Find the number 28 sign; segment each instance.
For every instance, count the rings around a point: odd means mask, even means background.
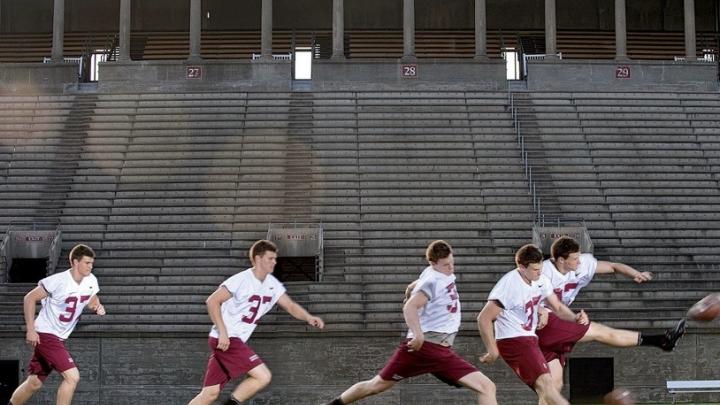
[[[615,70],[615,75],[616,79],[626,79],[630,78],[630,70],[629,66],[617,66]]]
[[[402,64],[401,67],[401,77],[406,78],[417,78],[418,76],[418,69],[417,64]]]

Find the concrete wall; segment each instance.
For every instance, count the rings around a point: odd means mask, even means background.
[[[402,63],[396,60],[358,61],[337,62],[317,59],[313,64],[313,80],[302,84],[304,90],[353,90],[441,88],[463,90],[502,90],[507,88],[504,62],[496,61],[481,64],[466,60],[421,60],[417,61],[419,78],[401,78],[400,71]],[[203,69],[203,80],[191,80],[185,78],[187,64],[183,61],[139,61],[128,63],[104,63],[100,69],[100,88],[104,91],[190,91],[235,89],[260,91],[265,90],[288,91],[293,87],[291,65],[287,60],[268,63],[244,61],[204,61],[200,64]]]
[[[568,60],[562,61],[531,61],[528,65],[528,74],[527,81],[529,90],[540,91],[696,91],[718,91],[718,68],[716,63],[704,63],[632,61],[628,62]],[[629,67],[629,78],[616,78],[616,71],[618,67]]]
[[[405,78],[401,76],[402,62],[391,60],[365,60],[361,61],[351,60],[343,62],[327,61],[318,61],[313,64],[313,88],[318,90],[327,89],[339,90],[344,89],[363,89],[367,90],[396,88],[401,89],[441,88],[446,89],[492,91],[508,89],[504,62],[499,60],[485,63],[478,63],[471,60],[446,60],[420,59],[415,62],[418,74],[416,78]]]
[[[33,63],[11,64],[0,64],[0,92],[7,93],[32,94],[43,93],[47,92],[52,93],[61,92],[65,83],[77,83],[78,79],[78,66],[75,64],[49,64]]]
[[[81,372],[81,381],[73,404],[78,405],[114,404],[121,405],[139,404],[172,405],[187,403],[200,389],[209,350],[206,337],[83,337],[78,333],[66,343]],[[250,403],[280,405],[323,403],[358,381],[371,378],[381,369],[401,339],[399,331],[396,337],[380,336],[327,337],[318,333],[300,337],[274,337],[257,332],[250,342],[251,347],[262,357],[273,373],[273,383]],[[715,362],[720,355],[720,335],[687,335],[674,353],[663,353],[654,348],[613,349],[594,344],[578,345],[574,357],[615,357],[615,385],[631,388],[642,402],[671,402],[664,389],[666,379],[720,379],[720,373]],[[466,389],[455,389],[439,383],[432,377],[422,376],[401,383],[386,393],[363,401],[363,405],[373,405],[474,403],[474,395]],[[500,359],[493,365],[479,368],[497,384],[499,403],[518,405],[537,403],[534,393],[520,382]],[[0,338],[1,359],[19,359],[23,369],[32,355],[21,334]],[[477,335],[460,335],[456,350],[472,363],[478,364],[477,356],[484,351]],[[58,381],[58,374],[53,374],[43,389],[28,405],[52,403]],[[678,402],[695,401],[719,402],[720,394],[707,394],[700,396],[678,396]],[[234,388],[234,382],[226,390]]]
[[[189,16],[189,0],[134,0],[132,6],[133,31],[187,31]],[[261,0],[203,0],[203,28],[217,30],[240,29],[259,29]],[[612,30],[614,26],[614,0],[557,0],[558,29]],[[0,4],[0,32],[51,32],[53,0],[3,0]],[[274,22],[276,29],[331,29],[331,16],[332,0],[274,0]],[[472,29],[474,2],[470,0],[416,0],[416,29]],[[627,0],[628,30],[683,30],[683,1],[651,0]],[[491,30],[544,29],[544,0],[488,0],[488,25]],[[346,29],[402,29],[402,0],[345,0]],[[119,0],[66,0],[66,31],[100,31],[117,30]],[[716,0],[696,0],[697,27],[698,31],[714,31],[716,26]]]
[[[253,90],[266,90],[287,91],[291,84],[291,65],[289,61],[279,61],[267,63],[244,61],[205,61],[201,64],[202,68],[202,79],[186,79],[186,72],[187,63],[182,61],[136,61],[127,63],[112,62],[101,64],[100,69],[100,88],[104,91],[139,91],[146,92],[169,91],[230,90],[232,89]]]

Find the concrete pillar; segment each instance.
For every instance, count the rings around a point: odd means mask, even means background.
[[[272,15],[272,0],[262,0],[261,25],[261,52],[263,60],[272,60],[272,32],[273,28],[272,26],[273,22]]]
[[[686,59],[688,61],[697,61],[696,44],[696,36],[695,13],[695,4],[694,0],[684,0],[684,20]]]
[[[344,0],[333,0],[333,20],[332,24],[333,30],[333,48],[332,59],[344,59]]]
[[[130,61],[130,43],[131,21],[131,0],[121,0],[120,5],[119,37],[119,50],[118,61]]]
[[[190,25],[189,30],[190,54],[188,60],[196,61],[201,59],[201,33],[202,5],[201,0],[190,0]]]
[[[475,59],[480,60],[487,60],[487,29],[486,6],[486,0],[475,0]]]
[[[551,56],[551,58],[555,56],[557,52],[556,15],[556,0],[545,0],[545,42],[546,54]]]
[[[627,34],[626,11],[626,4],[625,0],[615,0],[615,31],[616,53],[615,59],[619,61],[628,60],[627,51]]]
[[[415,15],[414,0],[403,0],[403,28],[404,48],[403,59],[415,59]]]
[[[51,58],[53,62],[63,62],[64,60],[63,50],[64,34],[64,10],[65,0],[54,0],[53,30],[53,36]]]

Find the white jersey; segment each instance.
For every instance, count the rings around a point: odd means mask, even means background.
[[[243,342],[247,341],[256,327],[260,318],[272,308],[286,291],[285,287],[272,274],[268,274],[264,281],[257,280],[251,268],[231,277],[221,284],[221,287],[225,287],[233,296],[221,305],[221,314],[229,337],[240,338]],[[209,335],[218,339],[220,333],[214,324]]]
[[[578,268],[574,271],[570,271],[564,274],[557,270],[554,263],[550,259],[543,261],[542,273],[550,280],[555,294],[565,305],[569,306],[575,299],[580,290],[589,284],[595,275],[598,261],[592,254],[581,254]]]
[[[71,269],[63,272],[54,274],[39,281],[38,285],[44,288],[49,296],[42,300],[42,307],[35,322],[35,332],[52,334],[62,339],[67,339],[75,327],[85,307],[93,296],[98,293],[99,289],[96,277],[92,274],[83,278],[79,284],[72,278]]]
[[[459,296],[456,287],[454,274],[446,275],[433,269],[430,266],[423,271],[414,288],[412,294],[422,293],[428,298],[428,302],[424,307],[419,310],[420,325],[423,332],[428,332],[455,333],[459,330],[461,319],[461,310]],[[409,338],[413,338],[414,334],[409,330],[407,336]]]
[[[503,310],[495,321],[495,336],[496,340],[525,336],[534,336],[538,320],[537,309],[543,299],[553,293],[551,283],[542,273],[539,279],[528,285],[517,268],[502,277],[490,292],[488,300],[495,300],[500,303]]]

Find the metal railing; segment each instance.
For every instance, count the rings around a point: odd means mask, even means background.
[[[528,61],[535,60],[544,60],[546,57],[554,55],[544,54],[523,54],[523,73],[522,77],[527,77],[528,71]],[[554,56],[561,60],[563,59],[562,52],[558,52]]]
[[[272,57],[273,60],[292,60],[292,53],[289,53],[285,54],[273,54]],[[262,55],[263,54],[257,53],[253,53],[252,56],[252,60],[257,60],[261,59]]]
[[[532,199],[533,210],[535,217],[535,222],[541,221],[543,217],[541,202],[537,190],[536,183],[533,178],[533,166],[530,164],[528,150],[525,144],[525,140],[521,130],[521,122],[519,118],[518,108],[515,103],[514,93],[509,92],[511,114],[516,135],[516,140],[520,149],[522,163],[523,161],[525,177],[528,182],[529,191]]]

